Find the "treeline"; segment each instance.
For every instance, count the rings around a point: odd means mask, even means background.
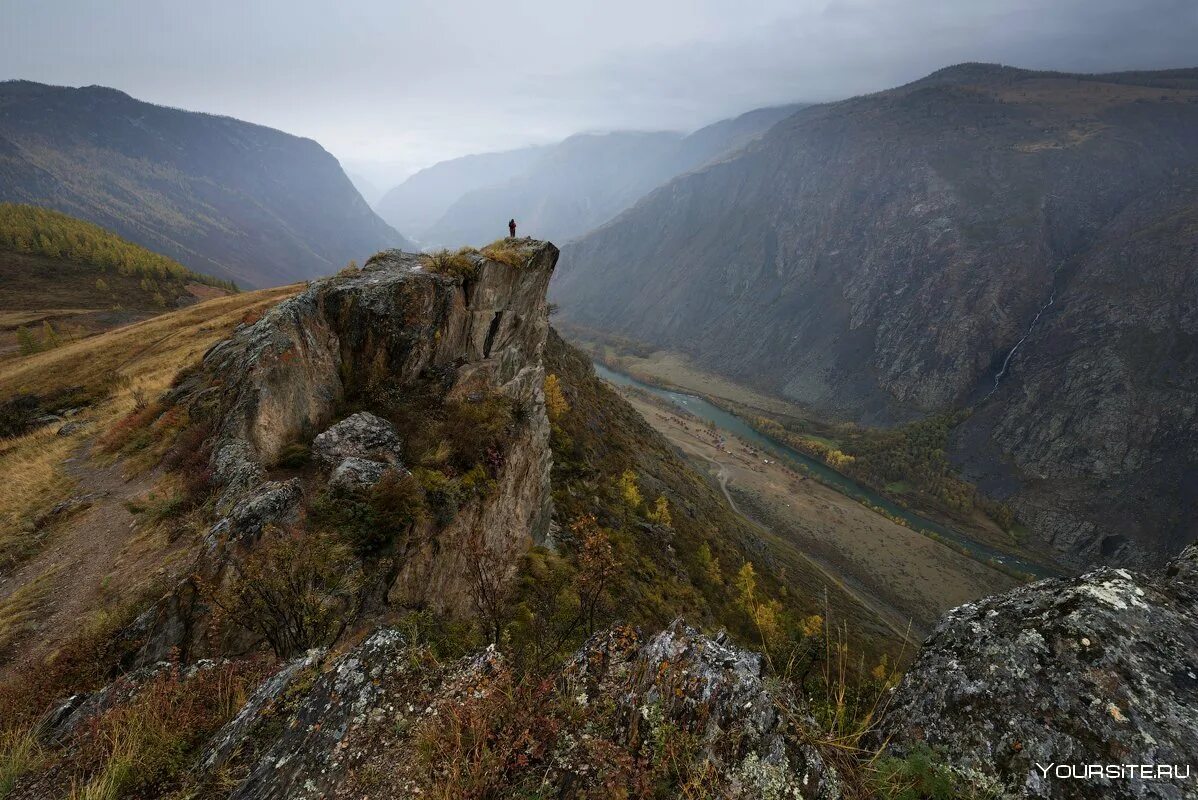
[[[180,283],[194,282],[236,292],[238,288],[234,282],[193,272],[172,259],[132,243],[98,226],[53,210],[22,204],[0,203],[0,249],[4,249],[62,259],[108,271],[114,271],[127,276],[138,276],[155,283],[169,282]]]

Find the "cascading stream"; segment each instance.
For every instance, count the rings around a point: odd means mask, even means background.
[[[1005,376],[1012,360],[1018,350],[1030,336],[1042,315],[1054,304],[1057,291],[1056,280],[1059,266],[1053,270],[1052,283],[1052,289],[1047,302],[1040,306],[1026,330],[1024,334],[1009,351],[1004,359],[1000,368],[994,376],[994,383],[991,389],[983,398],[983,402],[989,399],[997,390],[1002,380]]]

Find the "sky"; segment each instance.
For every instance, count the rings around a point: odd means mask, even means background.
[[[689,129],[754,108],[788,102],[832,100],[893,86],[961,61],[988,61],[1032,68],[1090,71],[1198,66],[1198,0],[342,0],[338,3],[308,0],[0,0],[0,79],[21,78],[63,85],[107,85],[154,103],[233,116],[318,140],[348,168],[384,189],[415,169],[455,156],[555,141],[578,131]]]

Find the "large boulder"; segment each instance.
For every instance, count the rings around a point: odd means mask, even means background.
[[[1072,579],[1044,581],[960,607],[949,613],[930,638],[898,688],[887,719],[892,751],[904,753],[922,741],[942,752],[948,763],[978,784],[992,783],[1008,797],[1057,798],[1192,798],[1198,796],[1198,545],[1189,546],[1162,574],[1146,575],[1106,567]]]
[[[350,458],[379,462],[397,468],[402,467],[401,456],[401,441],[393,425],[385,420],[369,412],[358,412],[333,425],[314,439],[312,445],[312,453],[316,461],[327,469],[334,469]]]

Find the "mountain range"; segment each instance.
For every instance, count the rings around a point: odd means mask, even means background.
[[[102,87],[67,88],[24,81],[0,82],[0,200],[50,207],[100,225],[130,240],[172,258],[191,269],[252,286],[275,285],[334,272],[352,259],[363,260],[382,248],[408,244],[404,238],[375,215],[345,175],[336,159],[314,141],[230,118],[168,108],[139,101],[119,91]]]
[[[705,127],[692,133],[624,131],[600,134],[578,134],[553,145],[469,156],[437,164],[416,174],[387,193],[376,208],[386,221],[430,246],[482,245],[503,234],[507,219],[515,217],[523,233],[565,242],[601,225],[664,182],[743,146],[801,106],[792,105],[759,109]]]
[[[886,425],[946,410],[973,407],[972,416],[954,430],[951,457],[984,491],[1010,502],[1036,537],[1052,545],[1066,563],[1159,563],[1198,534],[1193,470],[1198,438],[1198,69],[1084,76],[966,63],[893,90],[799,110],[733,155],[670,181],[609,223],[566,248],[550,294],[566,322],[684,353],[709,369],[841,419]]]

